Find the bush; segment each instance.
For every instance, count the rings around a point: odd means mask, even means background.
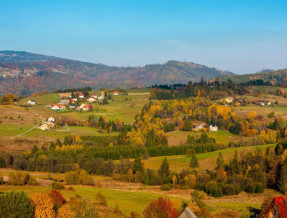
[[[31,218],[33,217],[34,207],[30,200],[24,192],[20,192],[16,193],[12,192],[9,192],[4,194],[0,194],[0,217],[24,217]]]
[[[69,188],[66,190],[71,191],[75,192],[75,191],[74,187],[70,186],[71,187],[67,187]]]
[[[160,189],[163,191],[170,191],[170,189],[171,189],[169,185],[165,184],[163,184]]]
[[[38,185],[38,183],[35,178],[31,177],[30,175],[26,173],[26,174],[19,172],[11,172],[9,175],[9,182],[8,180],[7,184],[12,185],[18,186],[25,185]]]
[[[107,202],[105,198],[101,193],[100,190],[97,194],[96,199],[96,204],[105,205],[107,205]]]
[[[64,185],[61,184],[56,182],[53,182],[52,185],[52,189],[61,190],[63,190],[65,188]]]

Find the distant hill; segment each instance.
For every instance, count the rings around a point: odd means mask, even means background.
[[[103,88],[118,88],[116,87],[126,88],[148,86],[156,84],[165,84],[186,83],[189,81],[198,81],[202,78],[209,80],[215,77],[227,75],[232,75],[232,73],[219,70],[202,65],[189,62],[170,61],[164,64],[153,64],[142,67],[112,67],[100,64],[96,64],[43,55],[20,51],[0,51],[0,95],[12,92],[18,95],[29,95],[34,92],[49,91],[56,89],[63,89],[89,86],[96,89]]]
[[[269,81],[271,84],[279,86],[286,85],[287,83],[287,69],[282,69],[280,70],[272,71],[270,70],[262,71],[258,73],[253,74],[235,75],[230,75],[217,77],[216,80],[221,81],[226,81],[229,79],[236,83],[242,83],[248,82],[251,80],[262,80],[265,82]]]

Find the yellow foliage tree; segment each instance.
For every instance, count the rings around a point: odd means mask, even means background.
[[[59,209],[57,214],[57,218],[75,218],[76,216],[76,214],[71,208],[68,204],[63,205],[60,209]]]
[[[51,218],[55,217],[55,213],[53,209],[53,202],[50,196],[46,194],[42,193],[35,193],[31,198],[32,201],[35,207],[35,218]]]

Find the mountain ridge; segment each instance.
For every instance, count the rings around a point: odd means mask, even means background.
[[[26,52],[27,51],[0,51],[0,95],[6,94],[11,92],[20,95],[29,95],[34,92],[51,91],[55,89],[78,88],[78,87],[89,86],[96,89],[103,88],[116,88],[118,87],[125,88],[149,86],[157,84],[165,84],[186,83],[189,81],[199,81],[202,77],[206,80],[219,76],[233,75],[232,73],[190,62],[182,62],[174,60],[169,61],[164,64],[150,64],[140,67],[117,67],[74,60]]]

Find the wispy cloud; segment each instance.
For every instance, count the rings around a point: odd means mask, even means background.
[[[191,45],[183,41],[171,39],[172,40],[167,40],[167,43],[174,45],[176,45],[184,49],[190,50],[194,50],[196,48]]]

